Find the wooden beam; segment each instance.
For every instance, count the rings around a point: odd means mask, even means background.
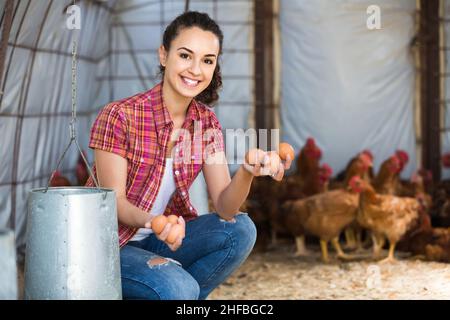
[[[4,23],[2,31],[0,47],[0,88],[2,87],[2,83],[7,50],[8,46],[8,42],[13,18],[13,14],[14,0],[7,0],[6,4],[4,9],[5,15]],[[3,92],[0,92],[0,95],[3,95]]]
[[[422,42],[421,51],[421,66],[423,70],[421,85],[421,112],[422,142],[422,167],[431,170],[436,181],[441,179],[441,164],[440,162],[441,150],[440,113],[440,76],[439,25],[439,0],[421,0],[420,23],[420,38]]]
[[[255,69],[255,126],[257,130],[262,129],[270,129],[274,128],[274,118],[272,114],[274,102],[273,91],[274,83],[273,72],[274,47],[273,30],[273,0],[254,0],[254,31]],[[266,142],[268,150],[271,150],[270,140]],[[267,136],[270,138],[270,131]]]

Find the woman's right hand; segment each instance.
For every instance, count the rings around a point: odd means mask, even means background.
[[[155,231],[155,236],[160,240],[166,243],[171,250],[175,251],[180,247],[185,236],[185,222],[182,216],[181,215],[178,219],[178,224],[182,226],[182,231],[181,233],[173,243],[168,243],[167,238],[173,226],[171,223],[167,223],[163,230],[158,235]],[[145,227],[151,229],[151,220],[146,223],[145,222]]]

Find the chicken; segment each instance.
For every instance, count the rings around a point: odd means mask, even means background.
[[[372,166],[373,168],[373,157],[372,153],[368,150],[364,150],[352,159],[350,161],[345,171],[344,178],[343,176],[344,181],[339,183],[335,183],[331,189],[344,188],[348,185],[350,180],[352,176],[358,175],[367,182],[371,182],[373,175]],[[363,230],[356,220],[345,229],[346,248],[351,249],[361,249],[362,247],[361,239]]]
[[[398,151],[383,162],[380,167],[379,171],[373,182],[373,186],[375,191],[379,194],[384,195],[395,195],[400,196],[399,191],[400,182],[399,179],[399,174],[404,167],[407,161],[408,157],[406,153],[402,151]],[[385,237],[381,234],[373,230],[372,233],[373,251],[373,255],[376,259],[380,253],[385,243]],[[410,194],[411,197],[414,197],[414,194]],[[401,195],[405,197],[405,194]]]
[[[450,227],[450,201],[449,186],[448,181],[441,181],[436,187],[433,195],[434,201],[433,211],[435,214],[435,219],[439,226]],[[450,153],[447,153],[442,156],[442,165],[446,168],[450,168]]]
[[[432,176],[429,170],[420,169],[411,177],[411,181],[408,187],[408,193],[407,195],[415,197],[420,203],[421,207],[417,224],[409,230],[397,246],[399,250],[410,252],[416,255],[426,256],[426,246],[431,243],[434,237],[433,235],[437,229],[433,229],[431,219],[430,213],[433,207],[432,197],[426,192],[428,186],[432,180]]]
[[[341,188],[347,185],[349,181],[355,174],[358,169],[357,168],[362,165],[366,165],[370,164],[370,166],[363,177],[365,181],[371,182],[374,177],[372,163],[373,165],[373,155],[370,150],[365,149],[350,160],[347,165],[345,169],[336,176],[336,182],[332,184],[331,189],[336,189]]]
[[[319,169],[319,180],[321,188],[320,192],[324,192],[329,191],[329,182],[333,172],[332,168],[326,163],[323,163]]]
[[[442,165],[446,168],[450,168],[450,153],[444,153],[446,154],[442,155],[441,159]]]
[[[317,147],[313,138],[308,138],[307,142],[298,155],[297,164],[297,172],[277,183],[272,180],[265,183],[264,191],[260,193],[259,197],[263,207],[267,211],[270,223],[271,235],[271,245],[275,246],[277,242],[277,233],[284,231],[285,227],[279,217],[279,211],[280,207],[284,201],[299,199],[309,195],[316,194],[322,190],[319,175],[320,168],[319,165],[320,159],[322,155],[322,151]],[[305,240],[303,236],[297,239],[298,248],[302,247],[304,249],[302,254],[306,255],[308,253],[304,244]],[[299,250],[297,253],[301,254]]]
[[[319,162],[322,156],[322,153],[320,149],[316,144],[314,138],[310,137],[309,137],[306,142],[304,146],[300,151],[299,156],[298,154],[296,165],[297,165],[297,169],[296,173],[301,176],[310,170],[310,168],[307,159],[315,159]]]
[[[432,234],[430,242],[426,245],[425,250],[425,256],[427,260],[433,261],[446,262],[450,262],[450,228],[435,228],[432,230]]]
[[[50,185],[48,186],[53,187],[60,187],[71,186],[71,184],[69,180],[65,177],[61,175],[60,171],[56,171],[52,174],[54,175],[51,177]]]
[[[431,196],[428,195],[428,190],[430,190],[433,182],[432,173],[428,170],[422,169],[418,169],[411,177],[410,181],[401,181],[399,188],[395,191],[395,195],[402,196],[411,197],[415,197],[420,194],[427,195],[427,200],[431,205]]]
[[[301,149],[297,158],[297,172],[283,179],[279,184],[276,191],[279,203],[283,203],[284,201],[298,199],[308,195],[312,195],[318,193],[320,188],[318,177],[320,159],[322,155],[322,151],[317,147],[313,138],[308,138],[305,146]]]
[[[380,194],[387,194],[394,195],[397,187],[397,175],[401,167],[401,162],[398,156],[394,154],[382,163],[378,172],[378,173],[373,181],[373,186],[376,192]]]
[[[430,243],[433,231],[431,220],[429,213],[432,206],[432,201],[431,196],[426,193],[424,189],[424,180],[423,176],[426,171],[419,170],[411,177],[411,184],[414,190],[413,196],[417,199],[421,207],[417,223],[407,232],[397,246],[399,250],[412,252],[413,254],[420,255],[425,255],[425,246]]]
[[[277,205],[276,195],[274,195],[274,189],[276,192],[276,188],[274,185],[278,183],[270,177],[264,176],[253,179],[253,180],[248,197],[244,203],[247,207],[247,211],[249,215],[255,223],[258,233],[258,244],[265,248],[269,243],[268,238],[271,238],[271,230],[273,235],[273,229],[278,228],[278,225],[274,226],[272,225],[274,222],[270,220],[271,212],[276,211]]]
[[[400,167],[398,173],[396,174],[395,181],[395,187],[394,194],[398,196],[405,196],[410,197],[414,195],[414,192],[411,192],[411,189],[414,189],[409,181],[405,181],[400,179],[400,175],[403,170],[408,162],[409,162],[409,156],[407,152],[402,150],[397,150],[396,152],[396,156],[397,156],[400,162]]]
[[[258,236],[256,242],[255,247],[259,250],[265,250],[269,244],[270,236],[270,229],[269,220],[267,214],[265,214],[264,209],[261,205],[259,201],[247,199],[242,205],[239,210],[243,212],[247,212],[249,216],[255,224],[257,231]]]
[[[350,258],[343,251],[339,243],[338,238],[341,231],[355,219],[357,212],[359,195],[352,190],[352,188],[344,189],[330,191],[298,200],[285,202],[282,207],[281,216],[287,229],[296,236],[306,233],[319,237],[322,254],[322,259],[325,263],[329,262],[327,243],[331,241],[337,253],[338,258],[346,259]]]
[[[277,189],[277,199],[280,204],[288,200],[294,200],[302,198],[306,196],[303,191],[304,187],[304,180],[297,174],[294,174],[284,177],[282,181],[281,180]]]
[[[426,183],[431,180],[431,174],[428,170],[419,169],[411,178],[411,186],[412,190],[411,194],[419,201],[427,212],[431,210],[433,203],[431,195],[427,193],[426,188]]]
[[[320,188],[317,177],[319,169],[319,163],[323,152],[317,147],[313,138],[308,138],[305,146],[301,149],[297,158],[297,171],[293,174],[284,178],[277,186],[275,190],[280,204],[287,200],[298,199],[307,195],[310,195],[318,193]]]
[[[78,185],[83,186],[85,185],[89,177],[89,172],[85,163],[81,155],[80,154],[76,167],[76,173],[77,181]],[[85,158],[87,159],[87,156],[85,151],[84,150],[82,151]]]
[[[447,194],[444,195],[446,198],[446,199],[442,206],[438,212],[438,216],[437,219],[440,226],[449,227],[450,225],[450,199],[449,199]]]
[[[296,250],[293,256],[306,256],[310,254],[306,247],[305,242],[306,242],[304,229],[302,226],[300,221],[295,217],[291,217],[286,219],[281,219],[285,227],[291,234],[295,238]],[[332,168],[328,164],[324,163],[320,167],[318,171],[318,177],[317,177],[320,188],[319,189],[319,193],[328,191],[329,180],[332,174]],[[281,204],[280,208],[282,212],[284,203],[291,200],[298,200],[296,199],[288,199]],[[290,226],[286,226],[292,222],[296,223],[296,227]],[[296,214],[294,213],[286,213],[289,214]]]
[[[446,243],[445,245],[439,245],[429,244],[427,245],[425,251],[426,249],[425,255],[427,259],[428,260],[432,261],[445,262],[450,262],[450,243]]]
[[[394,252],[396,244],[409,229],[414,226],[418,218],[421,207],[419,202],[416,198],[399,197],[391,195],[385,195],[377,194],[374,188],[368,183],[364,181],[359,177],[355,176],[352,181],[356,191],[361,193],[359,200],[359,208],[357,218],[360,225],[384,236],[388,239],[390,244],[388,257],[382,262],[390,262],[395,261]]]
[[[450,228],[433,228],[430,226],[422,229],[420,232],[416,233],[407,241],[402,240],[399,244],[401,250],[410,252],[415,255],[423,256],[428,260],[433,261],[450,262]]]
[[[329,180],[332,174],[332,168],[327,164],[319,165],[321,151],[317,148],[315,152],[306,153],[304,159],[304,170],[301,176],[297,175],[296,185],[288,182],[283,184],[285,188],[280,188],[278,195],[279,205],[276,211],[272,212],[271,221],[277,221],[278,230],[281,228],[286,229],[285,223],[282,219],[280,222],[279,211],[285,201],[294,200],[299,199],[326,191],[328,187]],[[295,238],[296,248],[295,256],[305,256],[310,254],[305,245],[306,241],[304,232],[299,232],[292,234]],[[270,224],[274,225],[273,222]]]

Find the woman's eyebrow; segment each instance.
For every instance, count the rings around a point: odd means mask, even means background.
[[[193,51],[185,47],[181,47],[176,50],[180,50],[182,49],[187,51],[192,54],[194,53]],[[205,55],[205,57],[216,57],[216,55],[214,54],[209,54]]]

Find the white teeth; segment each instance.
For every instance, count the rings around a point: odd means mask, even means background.
[[[182,79],[189,85],[193,86],[197,85],[199,81],[192,80],[184,77]]]

